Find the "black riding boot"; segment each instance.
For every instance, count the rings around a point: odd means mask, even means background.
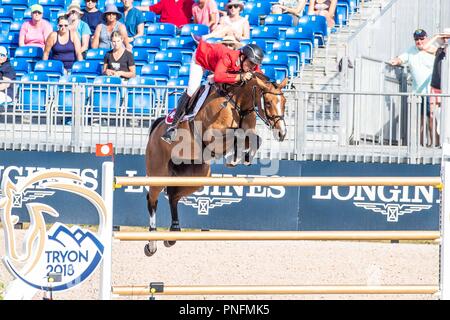
[[[184,115],[190,98],[188,94],[185,91],[179,99],[177,104],[177,108],[174,116],[172,124],[160,138],[169,144],[170,144],[175,140],[177,127],[179,122]]]

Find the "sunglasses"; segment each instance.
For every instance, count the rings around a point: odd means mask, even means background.
[[[424,38],[426,37],[417,37],[419,38],[414,38],[415,41],[422,40],[426,39]]]
[[[63,27],[68,27],[68,24],[59,24],[58,27],[62,28]]]
[[[32,14],[42,14],[42,12],[38,11],[33,11]]]
[[[77,11],[73,10],[69,12],[71,14],[80,13]]]
[[[98,1],[96,0],[86,0],[86,3],[91,2],[95,3]]]
[[[6,55],[4,54],[0,54],[0,57],[6,57]]]
[[[230,5],[227,7],[232,8],[239,8],[240,6],[241,5],[233,4],[235,5]]]

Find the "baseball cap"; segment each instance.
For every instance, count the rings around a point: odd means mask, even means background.
[[[8,52],[6,48],[4,46],[0,46],[0,55],[8,56]]]
[[[41,13],[43,13],[44,10],[43,9],[42,5],[38,4],[35,4],[30,7],[31,12],[33,12],[37,11]]]
[[[419,38],[423,38],[427,36],[427,34],[425,30],[421,29],[418,29],[414,31],[413,36],[416,41]]]

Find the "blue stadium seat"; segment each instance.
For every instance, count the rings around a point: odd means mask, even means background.
[[[0,34],[0,45],[9,48],[10,54],[10,56],[14,56],[15,50],[18,46],[19,33],[9,33],[7,34]]]
[[[26,59],[18,58],[11,58],[10,61],[16,73],[16,79],[19,80],[20,80],[22,76],[30,72],[32,69],[29,65],[28,61]]]
[[[94,61],[98,61],[102,63],[103,63],[105,55],[110,50],[103,48],[97,48],[95,49],[89,49],[86,53],[86,60]]]
[[[120,77],[110,76],[97,76],[94,80],[94,86],[92,92],[92,101],[93,111],[97,113],[116,113],[120,112],[121,98],[121,87],[122,81]],[[117,85],[115,86],[100,86],[102,85]]]
[[[325,45],[326,38],[328,34],[326,18],[324,16],[314,15],[306,15],[299,18],[298,27],[311,28],[318,45],[321,46]]]
[[[274,43],[273,49],[272,53],[278,53],[287,55],[289,60],[289,65],[291,72],[295,75],[299,71],[301,67],[304,63],[311,62],[311,57],[307,56],[309,48],[309,46],[307,45],[303,47],[301,42],[297,40],[285,40],[283,41],[278,41]]]
[[[94,79],[96,77],[102,73],[102,67],[100,61],[94,60],[86,60],[82,61],[76,61],[73,65],[71,72],[71,74],[76,75],[85,75],[88,80],[88,82],[92,82]]]
[[[187,36],[189,37],[178,37],[170,39],[167,44],[167,51],[176,52],[180,52],[182,55],[182,63],[190,63],[193,53],[195,49],[195,43],[191,36]]]
[[[153,114],[155,110],[156,98],[156,92],[155,88],[149,88],[137,87],[133,88],[128,86],[156,86],[156,80],[152,78],[144,77],[137,77],[129,80],[127,84],[127,96],[128,98],[126,112],[132,114],[147,114],[145,115]]]
[[[168,38],[174,37],[176,36],[177,28],[174,24],[168,23],[155,23],[149,25],[146,30],[146,35],[151,35],[155,36],[156,35]]]
[[[271,67],[267,67],[267,69],[264,65],[261,67],[261,71],[272,81],[270,82],[276,82],[274,83],[280,84],[284,79],[285,78],[282,72],[277,72],[277,70]]]
[[[269,1],[261,1],[257,2],[247,2],[244,4],[244,8],[243,15],[247,14],[263,15],[267,15],[271,13],[271,9],[272,5]]]
[[[154,58],[154,63],[165,64],[169,67],[169,75],[172,77],[176,77],[178,73],[178,69],[183,65],[183,54],[180,52],[166,50],[168,51],[161,51],[157,53],[156,54]],[[151,62],[153,61],[148,61]]]
[[[30,73],[22,76],[21,81],[22,83],[19,88],[19,100],[23,103],[19,107],[24,111],[33,111],[42,112],[46,111],[46,106],[49,87],[48,84],[44,84],[34,83],[35,82],[49,82],[49,77],[45,74]]]
[[[178,99],[179,99],[184,90],[183,88],[173,88],[176,87],[183,86],[187,86],[188,83],[183,79],[176,78],[178,79],[173,79],[169,80],[167,84],[168,88],[168,99],[167,103],[168,109],[169,112],[175,108],[176,108],[178,103]]]
[[[191,36],[191,33],[200,36],[205,35],[209,33],[209,27],[205,25],[201,24],[187,24],[183,26],[182,27],[180,33],[181,36]]]
[[[229,2],[226,0],[224,1],[216,1],[218,9],[218,10],[225,11],[226,11],[225,5]]]
[[[264,25],[271,26],[284,26],[288,27],[293,26],[293,18],[291,15],[287,14],[271,14],[266,17],[264,21]]]
[[[16,49],[15,54],[15,58],[29,58],[35,60],[41,60],[43,56],[43,49],[39,47],[33,46],[24,46]]]
[[[250,26],[259,26],[260,24],[260,18],[257,14],[253,14],[249,13],[245,15],[244,14],[244,18],[246,18],[249,22]]]
[[[165,85],[169,79],[169,67],[167,64],[163,63],[151,63],[153,64],[148,64],[143,66],[141,70],[141,76],[148,76],[153,78],[163,80],[160,82],[157,83],[159,84],[163,84]]]
[[[253,28],[251,31],[251,37],[252,39],[257,38],[262,38],[272,40],[274,41],[278,39],[279,35],[279,28],[276,26],[260,26]]]
[[[38,3],[44,7],[52,7],[64,9],[66,5],[65,2],[65,0],[39,0]]]
[[[278,52],[280,53],[270,53],[265,55],[262,64],[265,69],[271,68],[275,69],[276,74],[276,78],[287,77],[291,74],[293,66],[289,66],[289,59],[288,55],[282,52]]]
[[[87,83],[88,79],[83,75],[71,75],[67,76],[60,77],[59,83],[57,87],[57,91],[58,111],[71,113],[74,104],[73,85],[69,85],[75,83],[82,84]]]
[[[36,63],[34,69],[34,73],[39,74],[44,74],[48,76],[49,77],[49,81],[58,81],[61,76],[64,75],[64,66],[62,61],[56,60],[42,60],[37,62]]]
[[[144,25],[147,26],[156,22],[156,14],[154,12],[150,11],[142,11],[142,13],[144,17]],[[134,1],[134,6],[137,6],[136,1]]]
[[[281,39],[283,40],[287,40],[291,41],[296,40],[300,41],[305,45],[309,46],[310,48],[309,53],[310,51],[312,56],[312,54],[314,46],[314,35],[311,27],[301,26],[297,26],[299,27],[291,27],[286,30],[285,39]]]
[[[266,53],[267,53],[272,51],[273,44],[275,41],[275,40],[260,38],[253,38],[249,40],[248,43],[257,45]],[[268,40],[268,42],[265,41]]]
[[[347,4],[339,3],[338,3],[336,7],[336,11],[334,19],[335,20],[336,26],[343,26],[347,24],[348,18],[348,9]]]
[[[149,53],[146,48],[134,48],[133,51],[133,55],[136,67],[136,74],[140,74],[140,72],[142,68],[145,64],[149,63]]]

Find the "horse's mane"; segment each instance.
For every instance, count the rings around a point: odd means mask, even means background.
[[[278,86],[275,82],[271,82],[269,77],[268,77],[262,73],[260,72],[255,72],[253,73],[255,77],[268,83],[270,83],[276,88],[278,88]]]

